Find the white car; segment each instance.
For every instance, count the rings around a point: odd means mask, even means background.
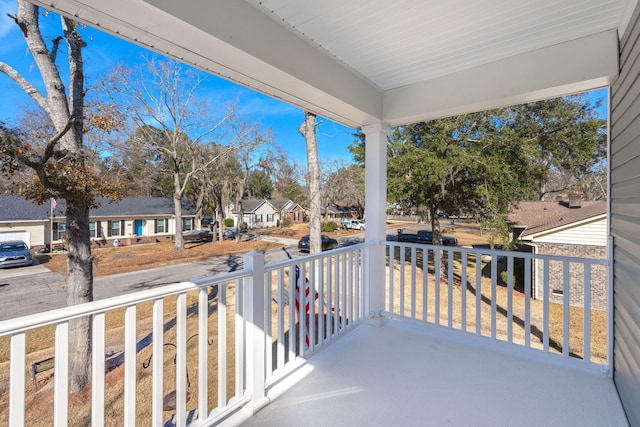
[[[346,228],[353,229],[361,230],[365,230],[365,222],[360,220],[352,220],[347,223]]]

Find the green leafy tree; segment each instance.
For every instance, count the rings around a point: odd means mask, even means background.
[[[247,185],[247,192],[250,198],[270,198],[272,193],[274,189],[273,184],[269,176],[265,171],[259,169],[252,171],[249,175]]]

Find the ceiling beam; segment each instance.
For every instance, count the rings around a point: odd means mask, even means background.
[[[618,38],[615,29],[553,46],[504,59],[449,75],[388,91],[384,95],[384,121],[392,125],[422,121],[546,99],[594,89],[608,85],[618,76]]]

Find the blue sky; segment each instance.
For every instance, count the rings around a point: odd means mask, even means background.
[[[214,76],[208,75],[205,96],[224,103],[238,99],[241,118],[251,122],[259,121],[265,130],[270,129],[275,135],[275,142],[286,151],[290,157],[306,169],[306,149],[305,142],[297,129],[304,119],[303,110]],[[89,27],[81,31],[88,44],[83,53],[85,61],[85,72],[88,79],[96,79],[106,74],[121,62],[133,67],[139,62],[147,50]],[[33,84],[38,88],[42,87],[37,68],[28,53],[22,35],[13,21],[8,17],[6,13],[16,14],[16,0],[0,0],[0,60],[14,67]],[[354,130],[324,118],[319,118],[320,124],[317,129],[319,155],[323,161],[352,162],[352,157],[346,147],[354,141],[352,134]],[[34,106],[33,101],[21,91],[16,84],[4,75],[0,74],[0,120],[11,124],[24,109],[23,106]],[[45,25],[45,38],[52,39],[59,35],[54,28],[59,28],[57,15],[52,15],[40,19]],[[50,35],[46,33],[46,28],[52,28]]]
[[[302,110],[214,76],[208,76],[206,96],[224,103],[239,99],[241,118],[251,122],[259,121],[265,130],[269,129],[275,133],[275,140],[298,164],[306,169],[306,149],[304,140],[297,130],[304,117]],[[88,79],[96,79],[105,75],[119,63],[124,63],[133,67],[142,60],[145,50],[135,45],[88,27],[81,31],[88,44],[84,51],[85,71]],[[27,51],[23,38],[14,22],[7,17],[7,13],[15,14],[16,6],[15,0],[0,0],[0,60],[12,66],[37,87],[43,87],[38,83],[39,73]],[[342,164],[353,161],[347,146],[355,140],[352,136],[353,130],[324,118],[320,118],[321,122],[317,129],[319,152],[322,162]],[[11,124],[24,109],[23,106],[31,106],[35,104],[7,77],[0,73],[0,121]],[[50,40],[59,35],[58,17],[53,14],[40,19],[46,24],[44,36]],[[606,97],[606,90],[599,90],[590,95],[593,99]],[[606,118],[606,102],[599,111]],[[46,33],[46,28],[52,28],[50,34]]]

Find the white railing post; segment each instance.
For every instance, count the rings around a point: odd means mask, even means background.
[[[246,339],[246,389],[252,396],[251,409],[253,413],[265,404],[265,329],[265,293],[264,289],[265,281],[264,254],[254,252],[244,255],[244,267],[252,270],[252,274],[244,280],[244,304]]]

